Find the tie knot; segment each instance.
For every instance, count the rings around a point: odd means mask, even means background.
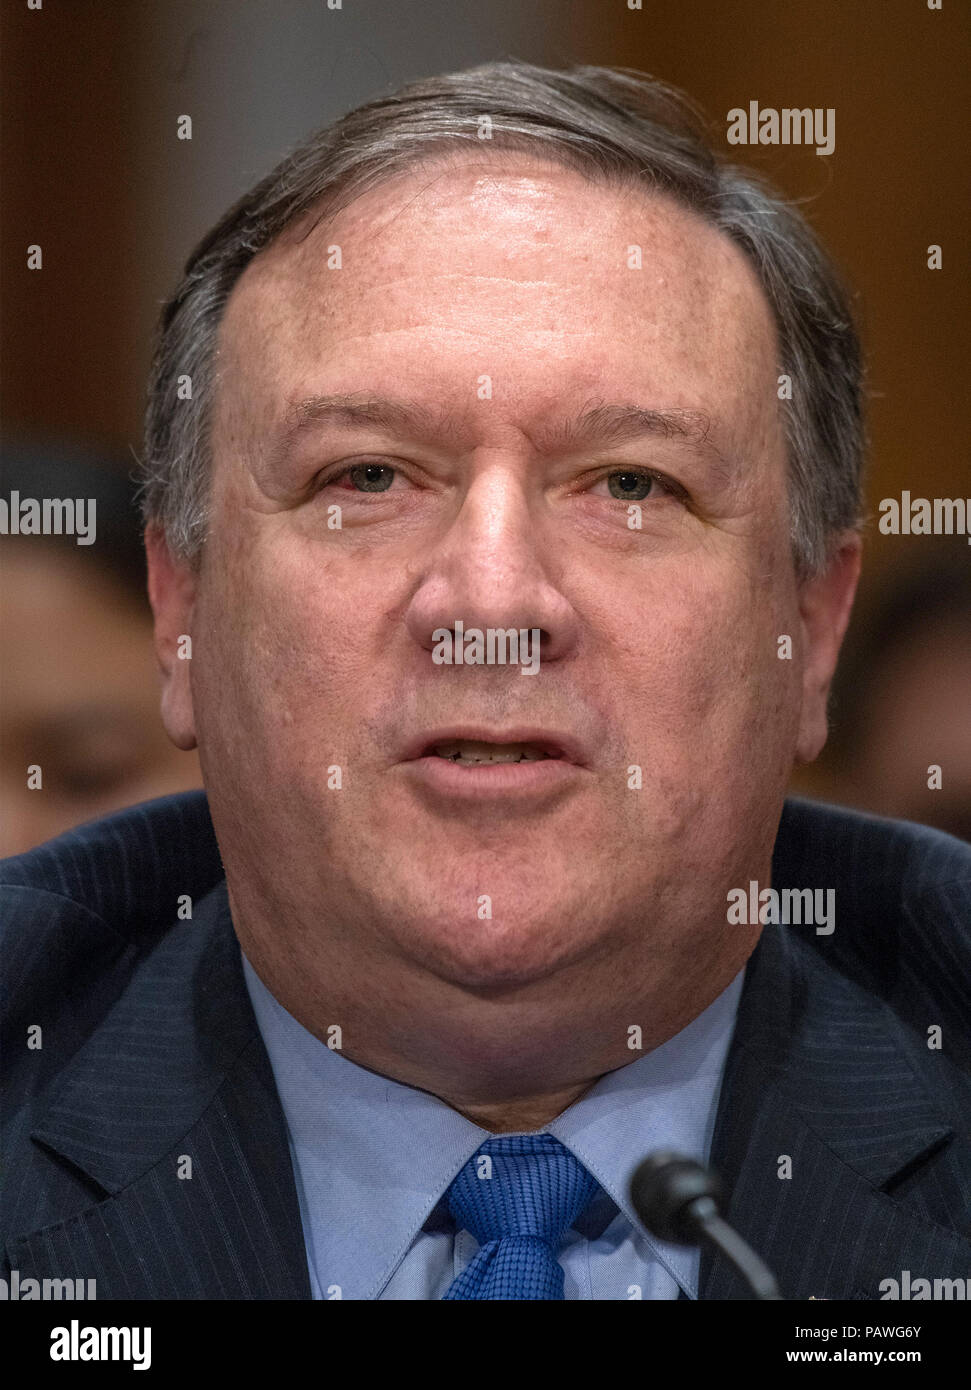
[[[548,1134],[497,1135],[484,1142],[453,1181],[448,1191],[448,1206],[459,1225],[470,1232],[480,1245],[510,1237],[535,1237],[557,1249],[565,1234],[598,1190],[598,1184],[578,1159],[555,1138]]]

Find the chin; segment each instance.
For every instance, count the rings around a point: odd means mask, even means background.
[[[540,912],[533,903],[517,906],[506,899],[500,909],[494,900],[492,920],[470,913],[466,901],[446,909],[439,898],[419,914],[401,914],[394,928],[401,949],[429,972],[464,989],[486,992],[507,991],[528,986],[579,960],[600,945],[601,933],[576,904],[546,902]]]

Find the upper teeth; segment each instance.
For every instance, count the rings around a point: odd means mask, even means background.
[[[435,755],[464,764],[503,763],[512,763],[545,759],[551,755],[531,744],[519,743],[499,745],[491,743],[462,740],[444,743],[435,747]]]

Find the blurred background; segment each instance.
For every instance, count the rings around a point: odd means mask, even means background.
[[[143,559],[129,475],[141,446],[141,421],[154,322],[192,247],[222,211],[310,130],[405,80],[508,56],[562,68],[580,62],[635,67],[683,88],[702,106],[723,143],[728,109],[737,106],[836,108],[836,153],[819,158],[809,146],[731,147],[731,156],[762,171],[805,211],[853,286],[869,363],[870,509],[886,496],[967,497],[971,490],[966,387],[969,311],[965,129],[971,7],[949,0],[933,11],[921,0],[657,0],[500,0],[341,0],[150,0],[2,0],[3,235],[0,256],[0,495],[98,497],[98,542],[85,548],[69,537],[1,537],[3,673],[0,689],[0,853],[14,853],[117,806],[200,784],[197,756],[173,749],[162,730]],[[868,527],[864,579],[833,701],[832,737],[823,758],[793,779],[798,792],[923,821],[971,839],[971,549],[965,537],[884,536]],[[43,791],[28,790],[26,768],[43,766]],[[42,246],[43,270],[26,269],[30,245]],[[192,117],[192,140],[176,138],[178,118]],[[942,269],[927,268],[930,245],[942,247]]]

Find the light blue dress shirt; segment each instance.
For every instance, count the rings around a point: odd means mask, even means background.
[[[439,1300],[479,1248],[473,1236],[456,1228],[442,1200],[452,1180],[490,1134],[429,1093],[371,1072],[332,1050],[297,1022],[266,988],[244,955],[243,972],[286,1116],[313,1297],[317,1299]],[[647,1153],[664,1148],[707,1161],[725,1061],[735,1022],[744,969],[705,1011],[665,1044],[601,1078],[588,1092],[545,1127],[581,1161],[603,1188],[556,1252],[564,1268],[566,1300],[676,1299],[681,1291],[697,1297],[699,1250],[655,1240],[637,1222],[626,1190],[631,1173]]]

